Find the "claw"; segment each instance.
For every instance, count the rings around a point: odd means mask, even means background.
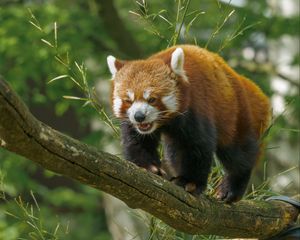
[[[150,165],[147,169],[148,171],[152,172],[152,173],[163,177],[167,176],[167,174],[163,169],[159,167],[154,165]]]
[[[146,169],[149,171],[155,174],[158,174],[159,170],[158,167],[155,166],[155,165],[151,165]]]

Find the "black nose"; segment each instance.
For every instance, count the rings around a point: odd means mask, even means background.
[[[146,116],[145,115],[145,114],[140,111],[137,111],[134,115],[134,117],[137,122],[141,122],[144,121]]]

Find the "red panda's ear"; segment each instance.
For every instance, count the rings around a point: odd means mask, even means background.
[[[183,68],[184,62],[184,53],[182,48],[176,48],[176,50],[172,53],[171,58],[171,64],[170,62],[171,68],[175,73],[180,75],[184,70]]]
[[[184,79],[182,80],[188,81],[184,69],[184,52],[182,48],[176,48],[176,50],[172,53],[171,58],[170,65],[173,72],[178,75],[182,77]]]
[[[107,61],[108,67],[112,75],[113,78],[119,69],[120,70],[123,67],[124,63],[124,62],[117,59],[113,56],[109,55],[107,58]]]

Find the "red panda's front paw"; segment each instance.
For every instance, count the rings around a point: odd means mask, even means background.
[[[153,165],[149,165],[147,168],[147,170],[153,173],[154,174],[164,177],[167,175],[165,171],[160,167]]]

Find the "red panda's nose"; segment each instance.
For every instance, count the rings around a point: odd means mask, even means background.
[[[143,122],[144,121],[146,116],[145,115],[143,112],[139,111],[137,111],[134,115],[134,119],[138,122]]]

